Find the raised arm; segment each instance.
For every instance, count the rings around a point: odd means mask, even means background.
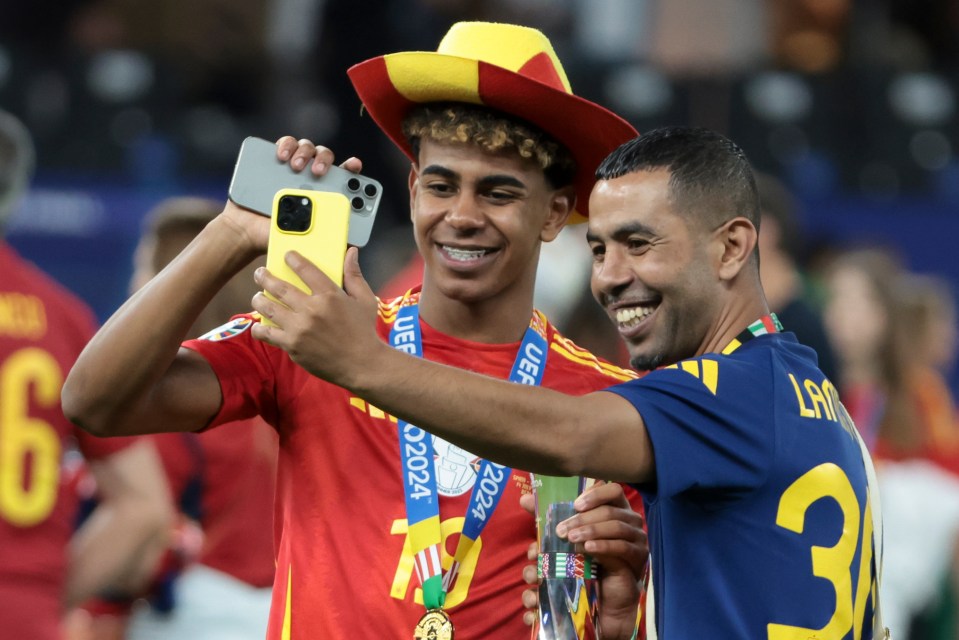
[[[227,204],[224,212],[210,223],[180,255],[114,313],[84,349],[65,381],[62,393],[64,414],[79,426],[97,435],[128,435],[166,431],[193,431],[204,427],[217,411],[221,400],[219,384],[211,368],[199,355],[179,347],[198,315],[222,286],[264,249],[268,222],[266,218]]]
[[[82,353],[65,381],[62,393],[63,412],[73,422],[95,435],[128,435],[175,431],[195,431],[205,427],[218,411],[222,400],[218,379],[206,361],[196,353],[179,347],[193,323],[212,298],[235,274],[266,250],[270,220],[228,202],[223,211],[171,263],[139,290],[104,324]],[[331,150],[287,136],[277,141],[277,157],[299,170],[307,169],[322,176],[334,160]],[[361,167],[359,161],[352,158],[343,164],[354,171]]]
[[[277,304],[261,294],[254,297],[254,309],[276,321],[277,327],[255,326],[253,336],[283,348],[306,370],[354,391],[374,405],[474,453],[498,462],[545,474],[601,477],[623,482],[640,482],[649,478],[653,468],[652,450],[642,419],[630,403],[618,395],[602,392],[576,397],[547,389],[505,382],[406,355],[381,342],[374,332],[375,298],[359,272],[356,249],[349,250],[345,270],[346,293],[295,252],[288,255],[288,262],[314,293],[308,296],[259,268],[256,281],[284,304]]]

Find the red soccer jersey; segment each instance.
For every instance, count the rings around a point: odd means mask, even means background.
[[[169,433],[152,436],[162,460],[169,481],[172,494],[182,510],[199,521],[204,533],[204,542],[199,562],[259,588],[272,585],[275,569],[272,541],[272,526],[277,447],[276,434],[260,418],[233,423],[202,433]]]
[[[73,427],[62,414],[59,397],[62,383],[73,362],[96,328],[94,316],[86,305],[0,241],[0,431],[0,628],[4,637],[43,640],[59,638],[67,563],[67,545],[74,528],[79,500],[63,473],[64,454],[75,438],[86,458],[102,457],[128,445],[126,439],[98,440]]]
[[[261,413],[280,433],[276,518],[277,568],[268,638],[272,639],[343,638],[411,638],[424,609],[408,539],[396,419],[341,388],[310,375],[280,350],[253,339],[247,329],[253,321],[243,316],[211,340],[190,341],[187,345],[203,354],[218,375],[225,399],[214,425]],[[459,638],[512,638],[526,640],[531,632],[522,622],[522,574],[528,544],[535,540],[534,520],[519,507],[519,495],[530,490],[530,474],[514,469],[500,504],[463,564],[445,602]],[[476,456],[440,440],[434,441],[439,490],[444,569],[450,565],[475,479]],[[542,385],[573,394],[585,394],[633,377],[632,373],[599,360],[566,340],[549,324],[546,335],[549,351]],[[428,359],[507,379],[520,343],[491,345],[450,338],[421,322],[423,350]],[[381,305],[378,331],[386,340],[400,300]]]

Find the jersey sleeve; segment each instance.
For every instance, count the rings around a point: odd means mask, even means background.
[[[277,408],[274,390],[277,352],[285,356],[283,352],[253,338],[249,330],[257,320],[252,315],[244,314],[233,318],[229,322],[197,339],[185,341],[182,346],[197,352],[207,360],[218,378],[222,394],[222,404],[219,412],[211,423],[210,427],[259,415],[271,424],[276,424]]]
[[[755,375],[747,375],[747,365],[724,358],[697,358],[651,372],[642,378],[608,389],[631,402],[643,419],[652,444],[656,466],[654,486],[643,488],[647,493],[661,498],[684,495],[703,499],[718,507],[745,494],[765,482],[775,446],[774,420],[772,414],[772,391],[749,387],[739,382],[748,379],[754,387]]]

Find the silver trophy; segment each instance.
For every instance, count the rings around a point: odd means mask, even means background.
[[[537,640],[597,640],[599,636],[598,622],[599,594],[596,566],[589,557],[577,553],[573,544],[556,536],[556,525],[576,513],[572,502],[585,490],[587,479],[578,477],[560,477],[531,474],[536,508],[537,531],[539,547],[538,572],[540,578]]]

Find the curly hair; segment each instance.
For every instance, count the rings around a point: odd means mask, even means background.
[[[535,162],[540,167],[551,186],[556,189],[572,184],[576,171],[575,161],[569,150],[540,129],[523,121],[480,105],[461,103],[432,103],[415,107],[403,121],[403,132],[412,147],[415,157],[419,154],[421,140],[425,139],[443,143],[456,143],[477,145],[485,151],[495,153],[512,150],[522,158]]]

